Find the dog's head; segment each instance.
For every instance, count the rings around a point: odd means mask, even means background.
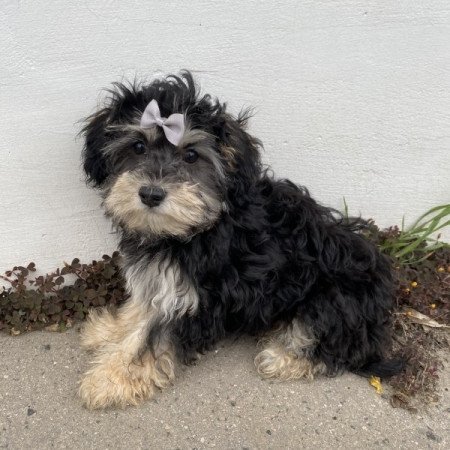
[[[246,133],[245,128],[247,117],[245,113],[236,118],[227,113],[225,105],[207,95],[199,96],[192,75],[188,72],[183,72],[180,77],[172,76],[144,85],[115,84],[104,106],[87,119],[83,132],[85,137],[84,158],[84,168],[89,181],[103,190],[105,211],[123,229],[153,238],[171,236],[186,238],[211,227],[234,200],[243,195],[260,174],[259,142]]]

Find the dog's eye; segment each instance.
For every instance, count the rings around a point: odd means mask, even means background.
[[[199,157],[198,153],[194,150],[193,149],[189,149],[185,152],[184,157],[184,161],[191,164],[197,161],[198,157]]]
[[[145,153],[146,148],[145,144],[141,141],[137,141],[133,146],[134,152],[139,155]]]

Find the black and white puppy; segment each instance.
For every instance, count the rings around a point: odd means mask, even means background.
[[[256,369],[263,377],[283,379],[312,378],[317,374],[335,374],[345,370],[383,376],[391,375],[400,369],[400,363],[384,359],[390,345],[390,310],[392,306],[392,283],[389,262],[357,232],[361,222],[349,223],[332,210],[316,203],[305,188],[286,180],[276,180],[262,168],[259,151],[260,142],[245,131],[248,114],[235,117],[226,112],[225,105],[207,95],[200,96],[190,72],[172,76],[143,85],[116,84],[103,107],[87,119],[85,128],[84,168],[91,183],[101,189],[106,213],[120,230],[120,246],[129,298],[115,314],[107,309],[91,312],[82,334],[83,345],[94,352],[93,364],[82,379],[78,394],[89,409],[140,403],[173,381],[177,362],[189,363],[229,333],[248,333],[260,336],[262,348],[255,359]]]

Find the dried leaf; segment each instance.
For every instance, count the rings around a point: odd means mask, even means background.
[[[371,376],[369,380],[370,385],[374,387],[376,391],[376,393],[381,395],[383,393],[383,389],[380,378],[375,376]]]
[[[450,326],[445,324],[441,324],[436,321],[428,316],[421,313],[411,308],[407,308],[402,314],[406,315],[412,322],[420,324],[426,326],[436,328],[450,328]]]

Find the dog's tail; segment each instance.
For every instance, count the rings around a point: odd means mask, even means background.
[[[377,376],[381,378],[388,378],[393,376],[401,372],[405,368],[406,362],[404,359],[396,358],[398,359],[392,359],[375,361],[367,363],[361,367],[352,371],[357,374],[361,376],[366,377]]]

